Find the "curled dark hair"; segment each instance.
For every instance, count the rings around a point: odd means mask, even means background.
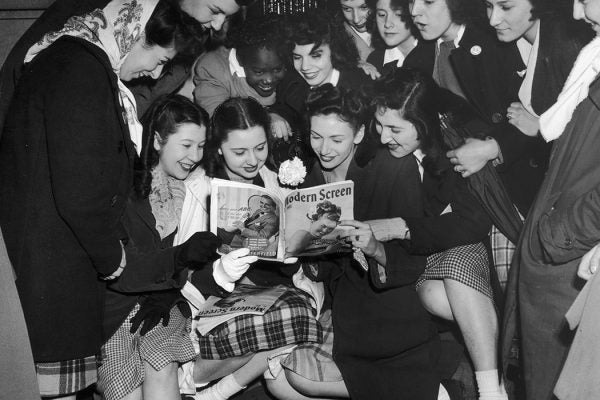
[[[144,115],[142,120],[143,130],[142,150],[134,165],[134,193],[137,198],[142,199],[147,198],[151,190],[151,184],[152,180],[151,171],[159,163],[159,153],[154,147],[155,134],[159,135],[162,142],[166,142],[169,136],[177,132],[178,127],[185,123],[192,123],[206,128],[208,124],[208,115],[204,110],[183,96],[174,94],[170,95],[164,95],[156,99]]]
[[[227,35],[226,46],[230,48],[235,48],[239,59],[242,65],[246,64],[248,59],[260,49],[266,49],[274,52],[282,61],[287,62],[289,59],[284,33],[283,25],[284,17],[279,15],[272,14],[247,20],[240,25],[232,27]]]
[[[307,214],[308,219],[312,221],[316,221],[322,217],[322,216],[326,216],[329,220],[335,221],[339,221],[341,217],[341,207],[338,206],[327,200],[321,202],[316,205],[316,212],[312,214]]]
[[[373,112],[383,109],[397,110],[402,118],[412,123],[416,129],[420,143],[422,152],[436,160],[442,153],[442,141],[440,129],[439,110],[439,102],[440,89],[430,76],[418,70],[403,67],[395,69],[389,73],[374,81],[372,85],[367,88]]]
[[[557,18],[565,20],[570,20],[573,12],[573,1],[567,0],[528,0],[532,6],[531,12],[532,16],[531,20],[549,17],[553,18]]]
[[[368,109],[365,101],[359,93],[353,90],[334,86],[328,83],[315,88],[311,89],[307,97],[306,104],[307,116],[309,120],[311,116],[320,115],[336,115],[343,121],[349,124],[353,129],[355,133],[364,125],[366,120]]]
[[[461,25],[464,24],[475,24],[481,27],[488,27],[485,5],[482,0],[445,0],[450,13],[450,17],[453,23]]]
[[[326,43],[329,47],[331,52],[331,61],[334,68],[338,69],[355,68],[359,60],[359,54],[354,42],[345,29],[342,22],[338,18],[333,18],[321,10],[313,10],[305,13],[296,15],[292,17],[290,22],[287,26],[287,35],[292,50],[295,45],[313,45],[313,50]]]
[[[202,24],[186,13],[179,7],[179,0],[159,0],[152,14],[145,27],[146,44],[151,46],[156,45],[167,48],[172,47],[176,50],[179,58],[186,57],[194,58],[202,52],[203,48],[203,44],[206,37],[206,30]]]
[[[368,20],[369,31],[371,32],[371,45],[375,48],[380,49],[384,49],[388,47],[381,36],[377,27],[376,18],[378,0],[366,0],[366,3],[371,10],[371,13]],[[410,29],[411,34],[416,38],[420,36],[419,32],[412,20],[407,0],[390,0],[390,6],[392,10],[402,12],[401,20],[406,24],[407,29]]]
[[[233,97],[220,104],[215,110],[211,119],[209,132],[203,164],[207,175],[211,177],[217,176],[219,170],[224,169],[224,161],[222,156],[217,152],[221,145],[226,141],[230,132],[236,130],[245,130],[257,126],[262,127],[265,131],[269,153],[269,158],[266,165],[270,167],[271,148],[272,136],[270,125],[270,117],[266,109],[256,100],[250,97]]]

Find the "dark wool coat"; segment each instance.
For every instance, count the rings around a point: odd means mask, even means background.
[[[546,170],[551,145],[547,143],[539,136],[533,138],[525,135],[506,121],[506,108],[513,102],[518,101],[518,93],[522,80],[516,72],[526,69],[515,43],[500,43],[491,32],[468,25],[458,47],[451,52],[450,61],[463,91],[467,99],[477,112],[479,117],[493,128],[487,133],[498,142],[502,156],[503,163],[496,168],[510,196],[522,215],[526,215],[542,181]],[[585,41],[585,33],[578,36],[568,35],[564,24],[542,23],[540,33],[540,49],[534,77],[532,100],[534,110],[539,114],[543,113],[556,99],[579,50]],[[419,68],[432,75],[435,61],[435,42],[421,42],[407,57],[403,66]],[[551,56],[552,63],[548,62]]]
[[[504,360],[508,360],[513,336],[516,330],[517,317],[521,325],[522,355],[524,378],[528,399],[549,400],[571,342],[572,335],[569,331],[564,316],[584,283],[576,274],[581,257],[597,243],[600,236],[600,165],[599,161],[600,143],[600,81],[596,80],[590,87],[589,96],[579,105],[561,137],[554,144],[548,171],[525,225],[510,273],[504,324],[503,352]]]
[[[97,276],[112,274],[122,259],[120,239],[127,239],[120,222],[132,182],[132,166],[135,153],[119,101],[117,79],[105,53],[96,46],[80,39],[64,37],[36,57],[24,70],[7,118],[0,146],[0,219],[9,255],[17,275],[17,286],[22,303],[36,361],[43,362],[71,359],[97,354],[102,343],[101,327],[105,285]]]
[[[351,255],[333,255],[321,258],[319,264],[319,276],[312,277],[326,282],[333,295],[332,312],[334,335],[333,357],[339,367],[352,398],[357,400],[370,399],[436,399],[439,386],[439,377],[436,371],[439,355],[439,343],[435,328],[417,296],[414,283],[424,270],[425,257],[409,255],[399,239],[384,243],[387,260],[387,279],[384,283],[379,277],[376,261],[370,260],[370,272],[366,272],[353,260]],[[354,217],[358,220],[424,215],[418,187],[420,183],[416,162],[413,158],[393,159],[386,149],[381,149],[370,163],[361,168],[353,161],[346,176],[355,183],[354,200]],[[325,183],[320,167],[316,165],[306,179],[305,186],[312,186]],[[308,268],[304,271],[310,276],[312,271]]]
[[[176,266],[177,248],[173,246],[174,233],[161,240],[160,236],[156,228],[156,222],[148,199],[129,199],[123,220],[123,224],[128,236],[128,241],[125,247],[127,262],[127,266],[119,278],[109,284],[109,289],[106,296],[106,303],[104,323],[105,340],[111,337],[117,328],[122,324],[137,302],[143,299],[147,292],[182,288],[186,281],[189,269]],[[215,282],[212,276],[212,261],[201,268],[195,269],[193,282],[203,295],[207,297],[211,295],[222,295],[223,291]]]

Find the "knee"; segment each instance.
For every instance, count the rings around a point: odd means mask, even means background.
[[[173,378],[177,376],[177,371],[178,367],[177,363],[171,362],[161,369],[157,371],[149,364],[145,362],[145,372],[146,378],[144,379],[153,382],[151,383],[162,384],[167,384],[171,382]]]
[[[453,316],[452,311],[448,302],[443,283],[442,281],[425,281],[417,290],[421,302],[424,308],[430,313],[438,317],[449,320],[453,320]]]
[[[279,400],[292,400],[296,397],[296,393],[291,387],[288,381],[287,382],[286,374],[283,372],[278,375],[276,379],[265,379],[266,388],[272,396]]]

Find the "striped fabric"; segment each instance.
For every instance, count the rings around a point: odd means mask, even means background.
[[[41,396],[55,396],[71,394],[82,390],[97,382],[97,370],[98,360],[97,356],[90,356],[80,359],[46,363],[35,363],[36,370],[40,392]]]

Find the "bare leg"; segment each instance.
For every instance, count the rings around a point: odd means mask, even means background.
[[[120,400],[141,400],[143,399],[142,390],[142,386],[139,386],[132,392],[127,395]],[[101,399],[104,400],[104,396],[100,396]]]
[[[419,289],[419,295],[424,305],[432,314],[448,320],[456,320],[464,339],[467,349],[472,360],[476,371],[497,369],[497,353],[498,325],[496,312],[491,299],[474,289],[454,280],[447,279],[443,281],[427,281]]]
[[[72,394],[74,395],[61,396],[57,397],[50,397],[42,396],[42,399],[62,400],[76,400],[76,394]]]
[[[179,390],[177,371],[178,365],[173,362],[164,367],[160,371],[156,371],[151,365],[144,361],[145,378],[142,385],[143,399],[146,400],[180,400],[181,398]]]
[[[255,354],[249,354],[249,355],[221,360],[216,360],[196,359],[194,366],[194,381],[197,383],[206,383],[230,374],[236,371],[250,361]]]
[[[349,398],[349,394],[343,381],[335,382],[321,382],[309,380],[289,370],[285,370],[285,372],[278,375],[277,379],[273,380],[266,380],[268,390],[275,397],[280,400],[325,400],[335,398]]]

